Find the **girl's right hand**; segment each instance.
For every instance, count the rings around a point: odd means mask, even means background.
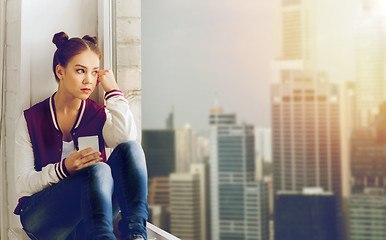
[[[98,73],[97,84],[100,82],[105,92],[108,92],[114,90],[119,90],[119,88],[116,82],[113,72],[110,70],[99,70]]]
[[[103,161],[101,160],[104,159],[100,157],[101,153],[100,152],[96,152],[92,154],[88,155],[87,154],[91,152],[94,149],[90,147],[84,150],[75,152],[69,155],[64,161],[65,166],[67,170],[70,174],[72,174],[79,170],[89,166],[97,162]]]

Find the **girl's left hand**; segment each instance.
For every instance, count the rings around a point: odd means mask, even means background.
[[[100,70],[98,73],[97,84],[101,83],[102,86],[105,92],[108,92],[114,90],[119,90],[119,88],[115,80],[115,78],[113,72],[110,70]]]

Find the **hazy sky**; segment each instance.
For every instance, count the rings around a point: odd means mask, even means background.
[[[219,104],[227,112],[236,112],[239,122],[246,122],[259,127],[270,127],[270,84],[271,70],[270,65],[275,56],[275,0],[159,0],[155,1],[145,0],[142,4],[142,119],[143,129],[159,129],[165,127],[165,120],[173,106],[175,115],[175,127],[181,127],[186,123],[190,123],[192,128],[200,132],[208,130],[208,118],[209,110],[213,105],[216,92]],[[355,0],[317,0],[318,15],[317,26],[319,30],[317,38],[318,52],[318,63],[321,69],[327,71],[332,80],[354,80],[354,66],[353,53],[355,25],[353,21],[355,14]]]

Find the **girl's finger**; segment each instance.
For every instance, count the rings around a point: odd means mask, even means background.
[[[93,160],[86,162],[88,163],[85,163],[80,167],[83,168],[87,167],[95,163],[102,161],[102,158],[98,158]]]
[[[93,149],[94,148],[90,147],[85,149],[84,150],[75,152],[73,153],[74,155],[73,154],[74,159],[78,158],[82,158],[83,157],[92,151]]]
[[[81,159],[82,163],[85,163],[89,161],[99,157],[101,154],[100,152],[97,152],[86,156],[82,158]]]

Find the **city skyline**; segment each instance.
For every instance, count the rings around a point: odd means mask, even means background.
[[[238,113],[240,122],[248,122],[259,127],[270,127],[270,104],[269,87],[271,83],[271,65],[277,54],[277,22],[275,1],[263,1],[259,2],[248,0],[236,3],[228,0],[220,2],[189,1],[182,4],[172,0],[165,0],[155,3],[143,2],[142,10],[143,22],[142,28],[143,44],[142,62],[143,84],[142,122],[144,129],[157,129],[164,128],[164,120],[173,107],[175,114],[175,126],[179,128],[188,122],[198,133],[207,131],[209,127],[206,118],[209,109],[213,107],[216,96],[221,107],[225,107],[228,112]],[[316,37],[318,48],[316,55],[318,69],[327,72],[331,81],[355,81],[354,49],[356,24],[359,0],[352,1],[346,0],[337,1],[327,0],[318,3],[315,24],[318,29]],[[255,110],[250,110],[253,105]]]
[[[254,42],[243,38],[242,29],[254,35],[257,24],[253,19],[257,12],[250,0],[242,2],[251,4],[248,10],[242,4],[234,5],[226,0],[222,6],[218,3],[178,5],[169,11],[170,19],[177,15],[181,17],[179,23],[169,22],[167,26],[159,22],[158,37],[162,35],[167,51],[158,56],[157,74],[152,74],[155,79],[161,80],[165,70],[172,70],[167,81],[158,83],[156,91],[149,89],[148,99],[144,93],[144,128],[166,127],[164,120],[172,109],[173,122],[176,130],[187,123],[198,133],[210,130],[210,143],[211,229],[212,239],[244,238],[250,236],[265,238],[264,231],[259,233],[259,226],[265,225],[260,229],[267,230],[267,217],[254,216],[253,230],[244,224],[248,217],[244,214],[249,202],[268,200],[268,196],[255,185],[249,185],[252,196],[245,195],[249,183],[262,178],[261,170],[256,166],[261,165],[262,156],[252,159],[255,133],[253,126],[265,129],[271,127],[272,136],[272,183],[270,190],[274,195],[275,206],[288,206],[282,196],[295,195],[300,199],[304,193],[313,195],[318,194],[331,196],[324,207],[330,210],[328,222],[336,228],[325,239],[348,239],[355,233],[349,229],[358,225],[356,212],[367,207],[368,202],[351,205],[358,195],[351,195],[352,177],[357,182],[363,179],[364,186],[378,186],[384,181],[384,176],[349,175],[361,164],[352,167],[356,158],[350,154],[349,140],[359,121],[367,125],[372,122],[367,113],[375,114],[383,95],[382,57],[384,52],[379,38],[383,39],[382,23],[376,22],[386,17],[386,5],[378,0],[339,1],[333,5],[331,0],[278,0],[265,6],[271,21],[264,22],[273,28],[264,36],[257,34]],[[165,93],[165,85],[168,90],[154,105],[160,113],[165,104],[178,101],[178,105],[172,104],[158,123],[153,116],[148,122],[150,106],[159,93]],[[284,229],[279,227],[271,230],[277,240],[286,239],[282,233],[308,232],[315,227],[311,225],[305,230],[292,228]],[[278,218],[283,217],[296,222],[297,211],[290,212],[290,207],[274,213],[275,225]],[[265,47],[265,54],[261,54],[253,64],[249,62],[267,39],[273,40]],[[144,69],[144,90],[152,85],[150,74]],[[199,41],[208,44],[204,46],[192,44],[197,38],[187,39],[196,33]],[[219,33],[215,27],[231,24],[225,33]],[[231,16],[217,15],[214,6],[220,11],[228,10]],[[264,145],[256,144],[261,154],[265,152]],[[239,21],[234,17],[242,12],[246,15]],[[314,226],[327,227],[325,219]],[[304,215],[305,221],[313,222],[313,216]],[[318,212],[310,201],[314,213],[324,213],[321,207]],[[213,40],[220,36],[230,36],[217,42]],[[378,11],[373,16],[371,10],[375,5]],[[378,100],[365,103],[370,96]],[[210,119],[200,123],[209,112]],[[170,36],[178,36],[178,41],[170,40]],[[198,23],[208,23],[197,28],[193,27]],[[147,42],[154,47],[156,39]],[[252,208],[249,213],[260,212]],[[191,22],[185,22],[185,14]],[[209,15],[215,20],[208,22]],[[374,83],[367,86],[368,79]],[[221,45],[218,50],[214,43]],[[373,169],[379,170],[374,163]],[[268,107],[259,104],[268,103]],[[229,11],[230,6],[236,7]],[[243,47],[238,46],[244,41]]]

